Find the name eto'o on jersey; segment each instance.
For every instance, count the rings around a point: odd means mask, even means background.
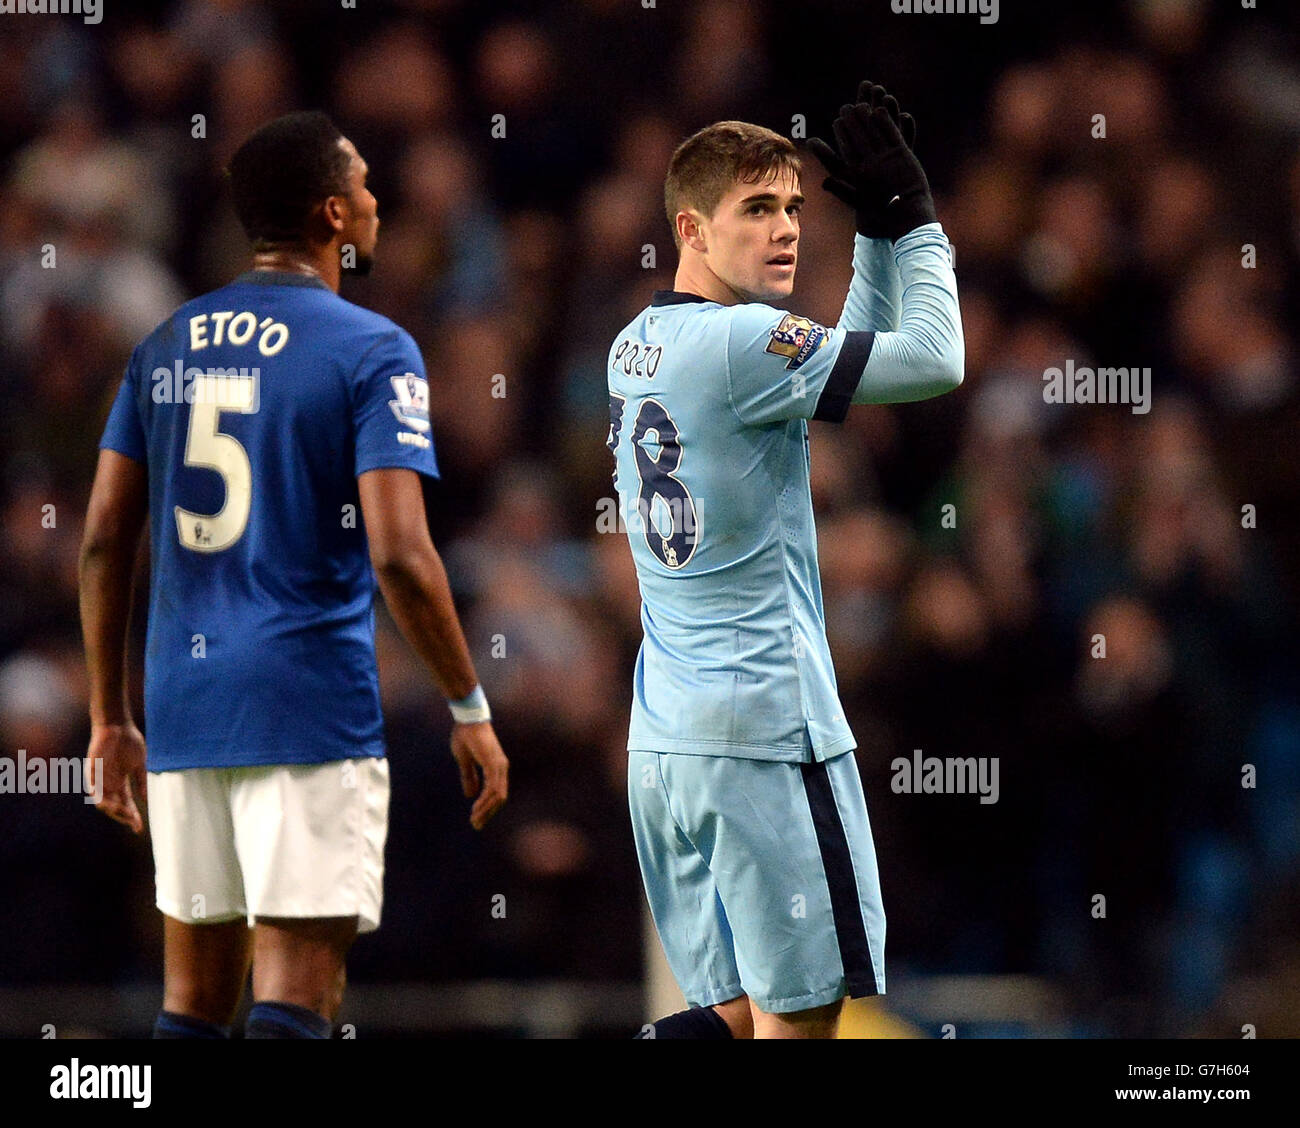
[[[259,352],[264,356],[274,356],[284,348],[289,339],[289,329],[283,324],[267,316],[259,321],[257,315],[249,311],[227,311],[199,314],[189,319],[191,351],[198,351],[211,345],[218,346],[225,344],[243,346],[255,341]]]

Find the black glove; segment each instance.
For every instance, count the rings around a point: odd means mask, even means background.
[[[857,104],[843,106],[832,127],[839,145],[838,153],[818,137],[809,140],[809,147],[831,174],[823,183],[823,188],[855,208],[858,232],[870,238],[886,237],[894,241],[921,224],[937,221],[932,196],[924,171],[911,151],[916,129],[912,115],[900,112],[897,101],[880,86],[865,80],[859,87]]]

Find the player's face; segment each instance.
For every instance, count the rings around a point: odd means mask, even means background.
[[[355,249],[354,265],[345,268],[345,272],[364,276],[369,273],[372,265],[379,224],[376,198],[366,185],[368,167],[351,142],[345,138],[339,143],[350,156],[346,196],[348,211],[342,236],[342,244],[351,244]]]
[[[708,258],[711,269],[724,283],[750,301],[770,301],[788,298],[793,291],[799,234],[800,213],[804,198],[800,192],[798,177],[784,169],[781,174],[760,183],[736,183],[721,201],[706,229],[709,247]]]

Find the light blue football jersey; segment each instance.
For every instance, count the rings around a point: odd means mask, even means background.
[[[915,367],[916,339],[897,332],[901,294],[909,284],[918,327],[949,349],[961,338],[949,244],[936,223],[890,244],[856,237],[853,282],[840,323],[832,329],[760,302],[725,306],[693,294],[657,290],[650,305],[619,333],[607,356],[611,422],[607,442],[615,460],[614,481],[639,580],[644,636],[636,666],[628,749],[792,761],[825,760],[856,747],[840,701],[826,635],[809,474],[808,419],[842,422],[851,403],[921,399],[955,385],[902,375]],[[868,390],[863,370],[874,351],[880,354],[877,386]]]

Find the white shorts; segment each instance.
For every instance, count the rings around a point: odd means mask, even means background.
[[[385,758],[366,757],[315,764],[179,770],[147,773],[148,815],[156,873],[156,905],[165,914],[186,923],[217,923],[246,916],[251,927],[255,917],[359,917],[359,933],[376,930],[380,917],[389,792],[389,769]]]

